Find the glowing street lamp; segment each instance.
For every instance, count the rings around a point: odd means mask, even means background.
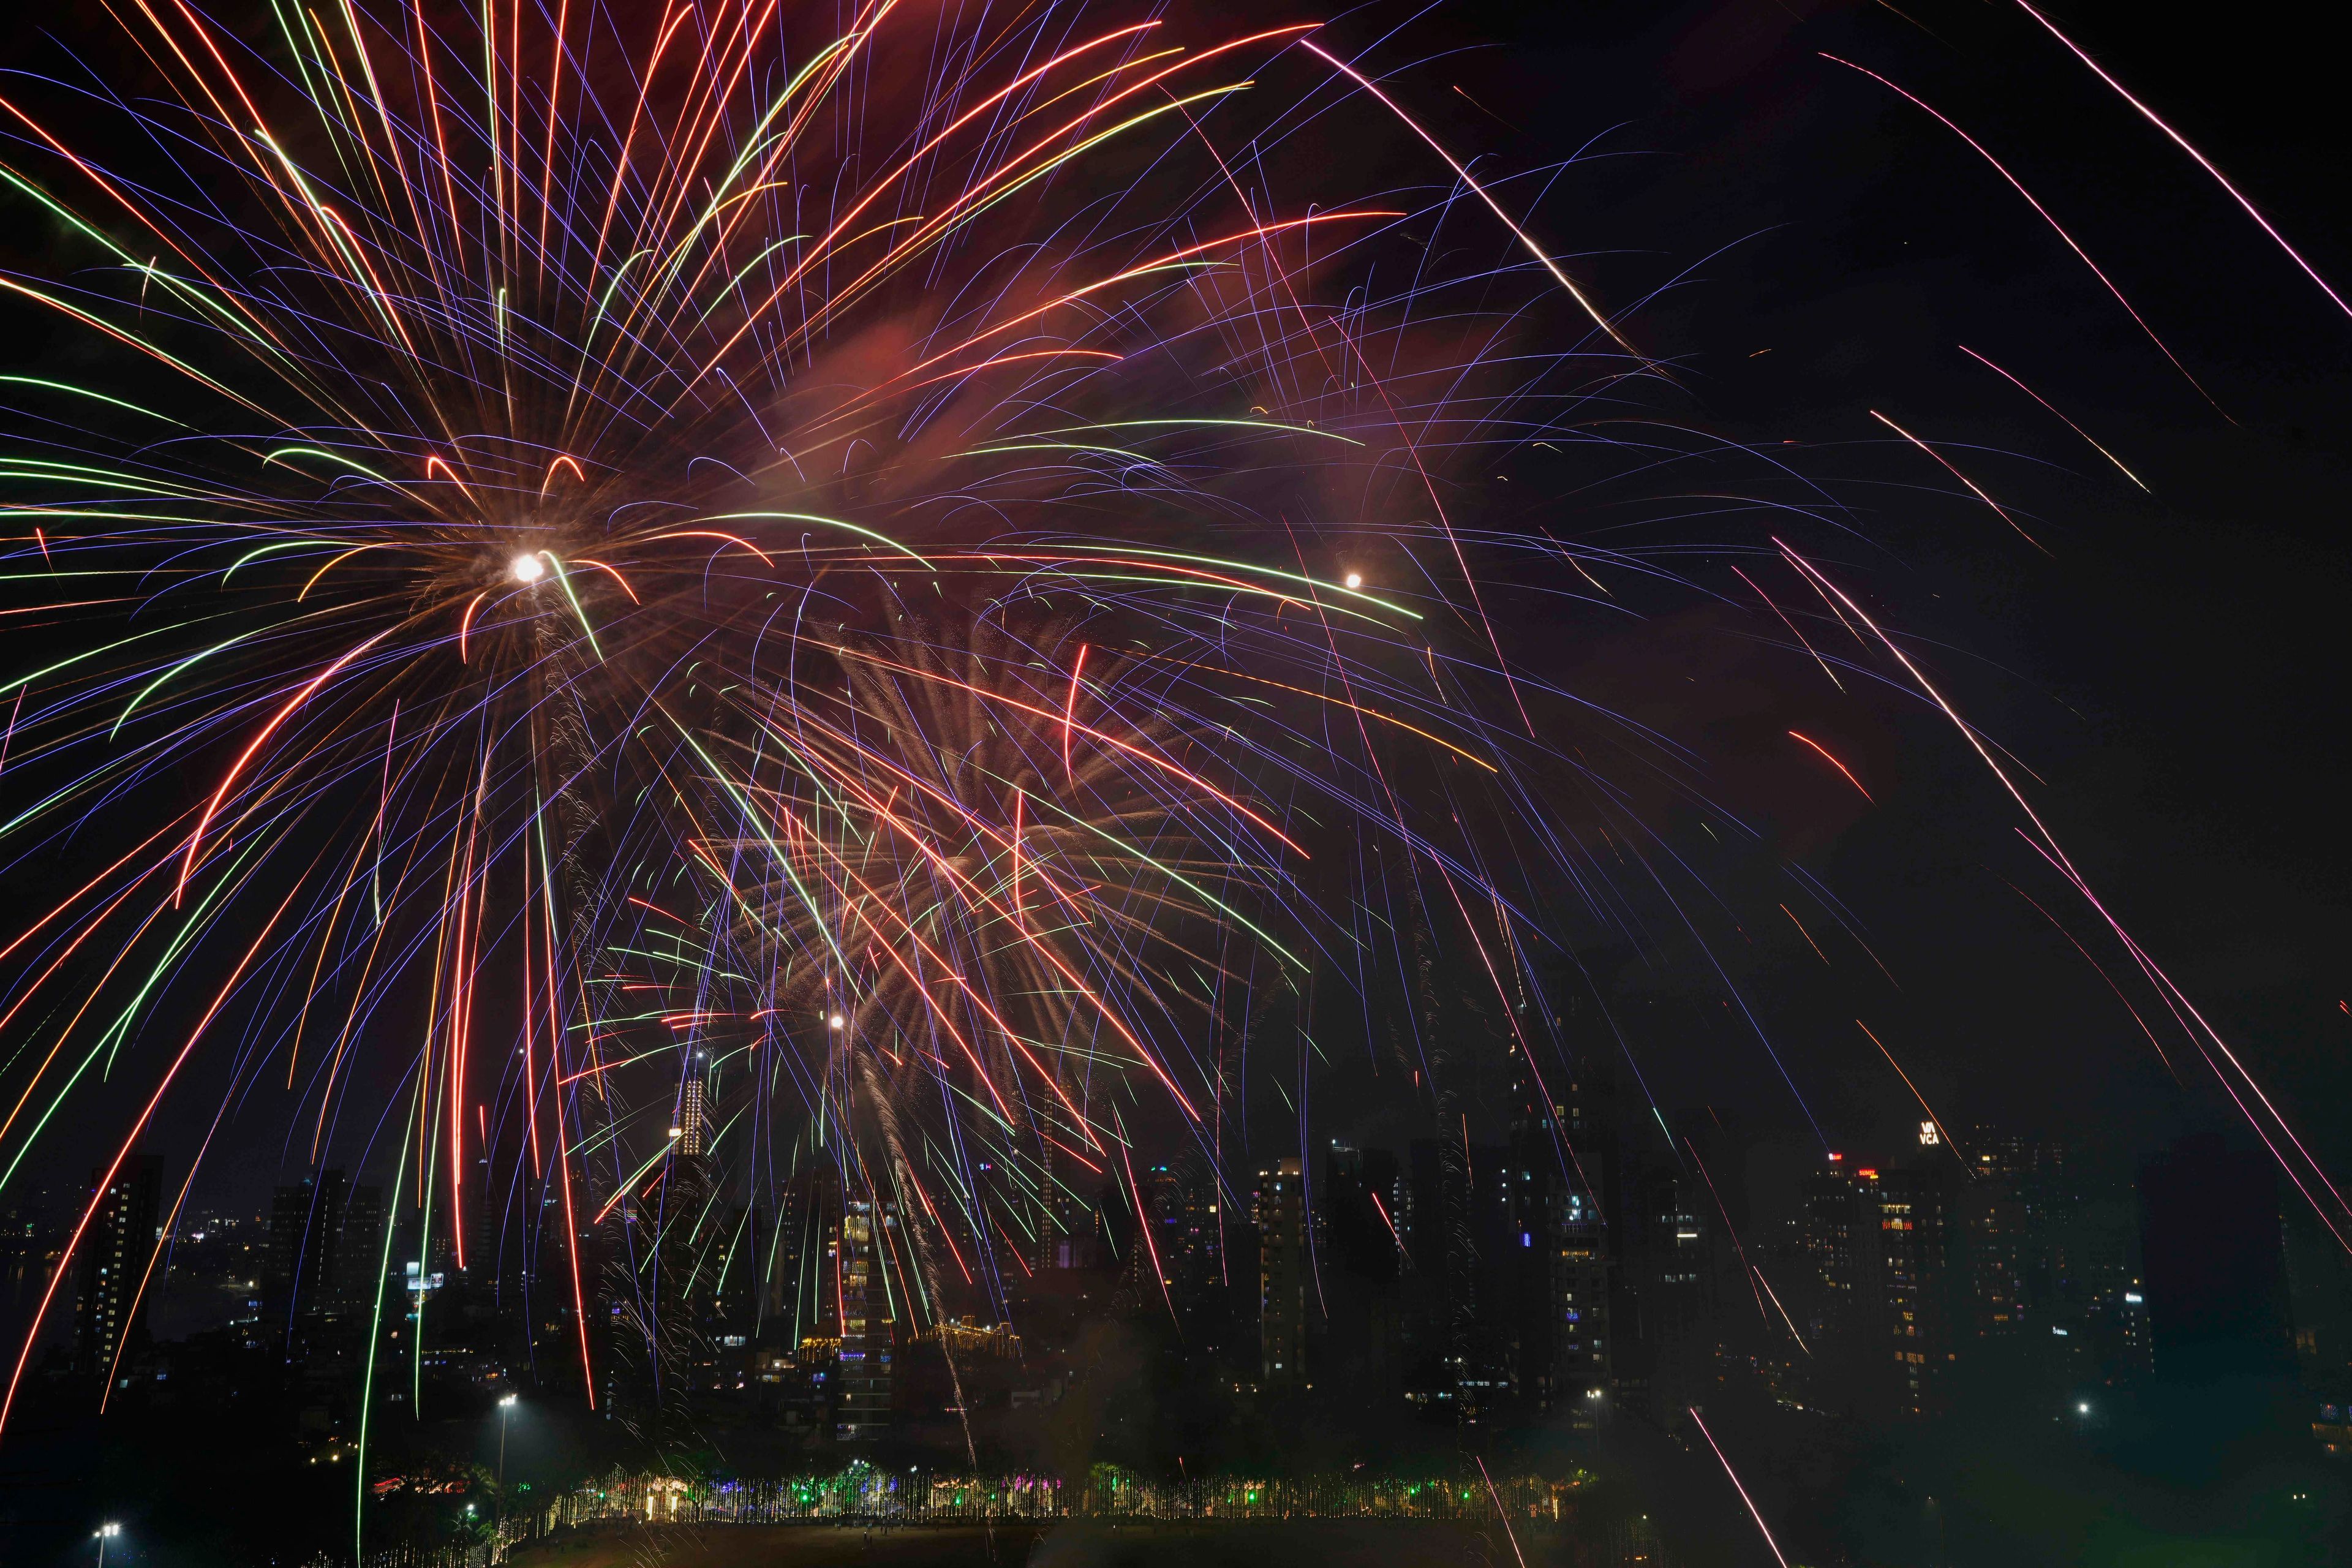
[[[121,1533],[120,1523],[110,1521],[104,1523],[94,1532],[93,1537],[98,1542],[98,1568],[103,1568],[107,1542],[110,1539],[119,1537]]]
[[[504,1492],[503,1469],[509,1420],[519,1397],[516,1394],[507,1393],[498,1402],[500,1417],[500,1436],[498,1471],[498,1489],[502,1516]]]

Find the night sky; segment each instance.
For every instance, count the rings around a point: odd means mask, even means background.
[[[1757,445],[1796,441],[1787,458],[1854,507],[1862,532],[1841,564],[1926,652],[1965,714],[2047,782],[2031,795],[2095,889],[2243,1055],[2332,1164],[2352,1152],[2342,1123],[2345,922],[2337,596],[2346,581],[2342,443],[2352,324],[2212,182],[2021,12],[1999,5],[1486,6],[1452,14],[1467,52],[1413,73],[1475,99],[1437,110],[1449,136],[1509,161],[1514,140],[1584,153],[1538,213],[1612,304],[1683,277],[1637,317],[1642,345],[1682,366],[1693,421]],[[2142,1148],[2226,1110],[2210,1072],[2176,1054],[2178,1087],[2101,978],[2003,879],[2038,898],[2121,977],[2082,907],[2015,837],[2020,818],[1948,727],[1893,705],[1830,701],[1800,661],[1734,647],[1747,616],[1685,614],[1617,637],[1584,662],[1599,689],[1648,687],[1643,711],[1714,752],[1734,801],[1765,799],[1770,834],[1851,902],[1903,990],[1848,984],[1864,964],[1846,947],[1832,986],[1786,930],[1758,934],[1752,983],[1785,1005],[1791,1064],[1834,1141],[1893,1142],[1915,1116],[1906,1094],[1847,1020],[1860,1010],[1909,1064],[1944,1118]],[[2347,183],[2317,60],[2283,26],[2179,27],[2141,7],[2072,6],[2061,24],[2237,182],[2326,278],[2352,274],[2339,224]],[[1822,52],[1875,69],[1940,109],[2008,165],[2113,279],[2230,416],[2203,401],[2019,195],[1951,132]],[[1754,1049],[1685,1037],[1662,1101],[1729,1101],[1787,1114]],[[1814,720],[1849,748],[1879,804],[1853,813],[1790,798],[1785,729]],[[2048,548],[2041,554],[1870,416],[1874,408],[1937,443]],[[2046,410],[1958,348],[1963,342],[2021,377],[2131,467],[2155,493],[2144,497]]]

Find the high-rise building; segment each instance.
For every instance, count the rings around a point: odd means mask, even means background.
[[[1549,1085],[1515,1059],[1507,1143],[1477,1144],[1462,1121],[1459,1135],[1413,1141],[1406,1170],[1394,1180],[1381,1224],[1402,1247],[1397,1289],[1402,1392],[1408,1402],[1465,1426],[1550,1413],[1574,1433],[1596,1435],[1626,1390],[1617,1339],[1620,1229],[1612,1214],[1622,1160],[1612,1078],[1605,1062],[1579,1060]],[[1664,1283],[1679,1287],[1696,1268],[1666,1268]],[[1647,1400],[1645,1372],[1634,1396]]]
[[[2027,1189],[2033,1242],[2029,1261],[2030,1290],[2038,1320],[2027,1338],[2043,1347],[2055,1377],[2068,1384],[2135,1382],[2147,1378],[2152,1368],[2137,1199],[2119,1173],[2099,1168],[2066,1144],[2038,1145]]]
[[[330,1310],[349,1315],[370,1311],[374,1307],[380,1270],[385,1263],[383,1200],[381,1189],[372,1184],[348,1187],[348,1200],[335,1235],[335,1246],[325,1269],[323,1298]]]
[[[1989,1139],[1969,1151],[1976,1156],[1972,1181],[1956,1197],[1953,1241],[1965,1280],[1967,1301],[1963,1334],[1979,1354],[2001,1354],[2016,1351],[2035,1331],[2047,1338],[2048,1329],[2032,1310],[2029,1281],[2036,1247],[2034,1213],[2028,1200],[2029,1169],[2003,1145]]]
[[[1162,1264],[1178,1291],[1196,1287],[1202,1278],[1216,1271],[1219,1257],[1220,1205],[1214,1176],[1191,1162],[1154,1164],[1146,1171],[1143,1190],[1157,1225],[1157,1245]]]
[[[112,1375],[126,1346],[134,1347],[145,1337],[145,1293],[142,1289],[156,1242],[160,1205],[160,1166],[152,1159],[135,1155],[121,1162],[110,1182],[103,1171],[92,1172],[91,1190],[99,1201],[82,1244],[74,1334],[74,1364],[78,1373],[99,1381]]]
[[[1307,1255],[1305,1186],[1300,1159],[1287,1156],[1259,1173],[1256,1215],[1259,1237],[1259,1283],[1262,1374],[1267,1387],[1296,1385],[1307,1381],[1307,1339],[1310,1264]]]
[[[1674,1126],[1683,1151],[1689,1154],[1704,1194],[1701,1205],[1742,1237],[1748,1234],[1751,1217],[1747,1166],[1748,1140],[1737,1114],[1711,1105],[1677,1113]]]
[[[1500,1249],[1512,1262],[1514,1279],[1490,1280],[1511,1331],[1513,1392],[1523,1415],[1565,1411],[1570,1430],[1589,1437],[1599,1432],[1616,1392],[1618,1367],[1612,1339],[1614,1236],[1606,1214],[1607,1181],[1619,1168],[1612,1083],[1604,1068],[1579,1063],[1555,1089],[1559,1098],[1547,1100],[1543,1087],[1525,1069],[1515,1074],[1510,1142],[1500,1158],[1512,1205]]]
[[[277,1186],[273,1192],[262,1283],[263,1321],[280,1331],[289,1324],[298,1300],[313,1300],[327,1249],[319,1232],[326,1224],[332,1206],[320,1204],[319,1174],[308,1174],[296,1184]]]
[[[1416,1140],[1409,1146],[1409,1170],[1396,1184],[1396,1207],[1409,1267],[1399,1283],[1401,1365],[1406,1397],[1427,1413],[1469,1426],[1487,1419],[1514,1396],[1518,1377],[1521,1289],[1520,1201],[1512,1175],[1520,1168],[1507,1149],[1470,1143],[1465,1124],[1460,1137]]]
[[[1955,1359],[1948,1298],[1948,1191],[1942,1164],[1925,1168],[1890,1168],[1875,1183],[1877,1237],[1881,1251],[1878,1307],[1895,1373],[1893,1390],[1896,1413],[1916,1417],[1940,1413],[1948,1398]]]
[[[373,1282],[373,1265],[355,1269],[346,1267],[345,1237],[349,1187],[344,1171],[328,1168],[302,1177],[300,1183],[274,1189],[263,1292],[265,1323],[278,1332],[290,1331],[299,1314],[315,1314],[340,1309],[361,1274]]]
[[[1571,1430],[1589,1438],[1604,1426],[1617,1382],[1614,1310],[1621,1237],[1611,1215],[1622,1190],[1622,1147],[1614,1068],[1607,1058],[1588,1056],[1577,1062],[1553,1109],[1558,1128],[1564,1136],[1569,1172],[1557,1210],[1553,1310],[1559,1326],[1553,1357],[1555,1402],[1568,1405]]]
[[[1365,1405],[1386,1412],[1402,1393],[1402,1352],[1399,1287],[1402,1258],[1386,1212],[1398,1178],[1395,1155],[1381,1149],[1361,1150],[1335,1142],[1328,1153],[1324,1181],[1316,1195],[1316,1213],[1326,1224],[1317,1252],[1326,1280],[1327,1328],[1309,1352],[1318,1382],[1339,1388]]]
[[[1171,1316],[1188,1352],[1213,1357],[1233,1345],[1237,1326],[1234,1290],[1252,1303],[1245,1318],[1252,1363],[1257,1342],[1254,1279],[1229,1281],[1223,1248],[1220,1189],[1206,1159],[1198,1154],[1136,1169],[1131,1188],[1124,1178],[1108,1182],[1100,1206],[1077,1216],[1085,1246],[1055,1249],[1057,1268],[1085,1269],[1097,1255],[1093,1237],[1118,1260],[1117,1278],[1108,1300],[1115,1316],[1158,1318]],[[1008,1280],[1017,1292],[1031,1282]],[[1019,1214],[1017,1195],[1004,1205]]]
[[[1410,1267],[1401,1284],[1405,1380],[1408,1398],[1423,1406],[1438,1405],[1454,1416],[1478,1313],[1479,1279],[1470,1241],[1469,1151],[1465,1142],[1450,1139],[1415,1139],[1409,1144],[1407,1167],[1397,1184],[1397,1215]]]
[[[1961,1148],[1971,1180],[1953,1191],[1950,1247],[1961,1298],[1956,1304],[1960,1363],[1970,1369],[1969,1385],[1983,1396],[2041,1402],[2086,1384],[2131,1382],[2146,1376],[2150,1366],[2146,1291],[2140,1268],[2137,1205],[2128,1184],[2066,1142],[2029,1140],[2009,1131],[1979,1125]]]
[[[828,1356],[837,1348],[840,1328],[836,1279],[842,1207],[838,1177],[830,1168],[797,1172],[787,1181],[779,1208],[774,1258],[767,1311],[779,1325],[781,1335],[796,1354],[807,1357]]]
[[[1037,1142],[1038,1174],[1034,1195],[1012,1195],[1030,1217],[1029,1262],[1033,1272],[1067,1266],[1067,1197],[1056,1175],[1057,1152],[1055,1143],[1041,1137]]]
[[[1700,1179],[1680,1161],[1657,1161],[1628,1174],[1626,1197],[1620,1213],[1625,1289],[1619,1294],[1632,1309],[1617,1324],[1619,1362],[1635,1363],[1647,1390],[1647,1414],[1663,1426],[1678,1426],[1687,1407],[1704,1404],[1718,1375],[1721,1339],[1715,1237],[1719,1225]]]
[[[1027,1247],[1031,1270],[1091,1270],[1103,1261],[1108,1242],[1098,1206],[1081,1196],[1061,1175],[1055,1138],[1041,1137],[1036,1160],[1038,1173],[1034,1183],[1007,1182],[1000,1187],[1006,1205],[1020,1215],[1028,1231]]]
[[[1583,1433],[1596,1432],[1603,1422],[1605,1403],[1612,1380],[1610,1268],[1606,1218],[1596,1195],[1578,1189],[1563,1195],[1556,1233],[1552,1298],[1559,1324],[1555,1336],[1551,1382],[1553,1401],[1570,1404],[1572,1427]]]
[[[887,1436],[891,1419],[895,1341],[893,1297],[887,1275],[898,1218],[891,1205],[854,1198],[846,1203],[840,1226],[839,1283],[841,1328],[836,1394],[836,1436],[843,1443],[869,1442]]]
[[[1861,1279],[1864,1262],[1872,1249],[1860,1185],[1840,1154],[1832,1153],[1827,1166],[1804,1177],[1801,1183],[1801,1246],[1808,1268],[1800,1292],[1807,1342],[1849,1348],[1861,1338],[1859,1321],[1865,1298]]]
[[[759,1273],[771,1238],[768,1214],[757,1205],[727,1205],[719,1217],[719,1228],[710,1237],[701,1266],[710,1283],[704,1295],[711,1332],[728,1340],[748,1340],[762,1321]]]
[[[1803,1181],[1803,1247],[1810,1267],[1805,1286],[1816,1403],[1875,1416],[1920,1415],[1940,1411],[1948,1394],[1957,1352],[1953,1341],[1948,1236],[1949,1197],[1942,1168],[1856,1168],[1833,1154],[1831,1165]],[[1941,1154],[1940,1143],[1922,1154]]]
[[[692,1066],[681,1084],[677,1136],[678,1153],[689,1156],[702,1156],[707,1153],[708,1124],[706,1103],[707,1054],[698,1050],[694,1053]]]
[[[1535,1274],[1533,1203],[1528,1184],[1534,1162],[1517,1160],[1508,1147],[1472,1144],[1463,1149],[1469,1272],[1473,1302],[1455,1382],[1457,1419],[1466,1426],[1490,1422],[1507,1414],[1516,1402],[1522,1373],[1522,1341],[1527,1327],[1520,1310],[1529,1295],[1528,1281]]]
[[[2146,1299],[2145,1280],[2134,1277],[2117,1292],[2114,1321],[2114,1352],[2110,1363],[2115,1382],[2141,1383],[2154,1377],[2155,1363],[2153,1331]]]

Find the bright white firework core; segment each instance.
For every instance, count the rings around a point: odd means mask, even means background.
[[[533,584],[544,575],[546,568],[536,553],[522,553],[515,556],[510,563],[510,572],[516,581],[525,584]]]
[[[1345,581],[1346,586],[1351,589],[1360,588],[1362,582],[1361,574],[1350,573],[1346,575]]]
[[[828,1022],[831,1028],[837,1030],[843,1028],[845,1021],[841,1015],[836,1014],[830,1016]]]

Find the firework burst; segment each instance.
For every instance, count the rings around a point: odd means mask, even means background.
[[[1468,946],[1499,998],[1525,985],[1519,913],[1462,817],[1472,795],[1522,806],[1542,691],[1511,674],[1472,561],[1496,543],[1447,516],[1447,472],[1471,452],[1541,434],[1567,395],[1649,370],[1498,201],[1425,134],[1445,184],[1336,201],[1324,174],[1335,120],[1396,125],[1395,100],[1294,24],[1233,35],[1068,8],[962,22],[877,0],[835,32],[769,3],[632,12],[275,7],[251,33],[178,7],[124,21],[163,89],[90,109],[58,81],[19,79],[0,100],[13,138],[0,176],[94,265],[62,278],[0,277],[0,287],[96,346],[87,376],[28,384],[7,466],[23,623],[58,628],[58,655],[10,682],[8,838],[21,856],[88,841],[98,819],[139,821],[134,847],[26,921],[9,949],[10,1103],[0,1135],[13,1175],[71,1093],[128,1049],[151,1065],[117,1166],[173,1094],[285,1100],[293,1159],[337,1149],[396,1169],[399,1201],[467,1268],[504,1248],[544,1253],[594,1398],[589,1296],[616,1289],[656,1337],[665,1264],[631,1226],[643,1209],[702,1236],[725,1180],[756,1184],[815,1158],[920,1232],[900,1288],[934,1298],[943,1268],[993,1291],[998,1243],[1053,1222],[1055,1169],[1118,1170],[1138,1120],[1217,1147],[1220,1019],[1254,988],[1297,989],[1319,953],[1361,971],[1380,942],[1349,899],[1370,877]],[[1517,358],[1528,321],[1557,310],[1578,324],[1579,354]],[[1484,263],[1440,272],[1423,254],[1448,222]],[[1024,1173],[1028,1199],[982,1190],[981,1154]]]

